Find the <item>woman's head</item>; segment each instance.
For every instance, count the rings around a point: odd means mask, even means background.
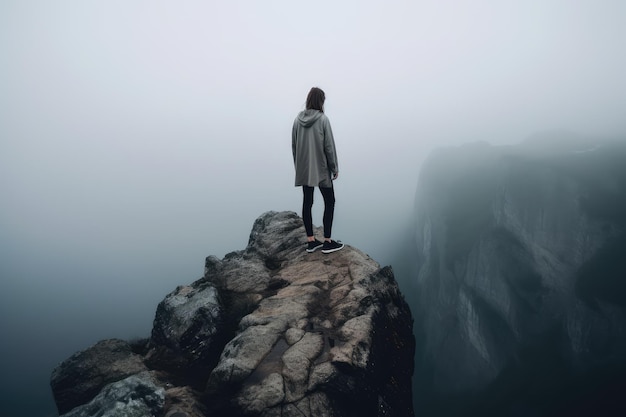
[[[306,101],[306,110],[313,109],[323,112],[323,108],[325,100],[325,95],[324,91],[317,87],[313,87],[309,92]]]

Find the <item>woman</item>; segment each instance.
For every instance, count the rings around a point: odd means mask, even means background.
[[[292,132],[292,150],[296,174],[295,181],[295,186],[302,186],[303,192],[303,202],[302,215],[307,237],[308,245],[306,250],[310,253],[322,247],[322,253],[331,253],[342,249],[345,245],[331,239],[331,234],[334,212],[335,199],[332,181],[338,178],[338,166],[335,145],[330,123],[323,111],[325,95],[321,89],[313,87],[308,94],[306,102],[306,110],[299,113],[294,122]],[[323,219],[324,235],[324,243],[321,242],[314,237],[311,213],[313,202],[314,187],[319,187],[325,204]]]

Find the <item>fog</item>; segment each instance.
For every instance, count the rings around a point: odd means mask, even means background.
[[[326,112],[334,130],[341,174],[335,184],[337,201],[333,237],[364,250],[382,264],[395,264],[405,252],[420,164],[433,147],[482,140],[497,144],[518,142],[540,130],[563,129],[591,136],[613,136],[626,132],[626,43],[626,3],[620,0],[542,1],[321,1],[305,3],[289,1],[176,2],[158,1],[3,1],[0,5],[0,313],[3,416],[55,415],[47,381],[56,363],[103,338],[148,337],[157,303],[170,291],[202,276],[204,257],[244,249],[254,219],[267,210],[300,212],[301,190],[295,188],[290,144],[291,124],[312,85],[326,90]],[[313,223],[321,224],[321,195],[317,193]],[[408,292],[406,269],[398,265],[396,275]]]

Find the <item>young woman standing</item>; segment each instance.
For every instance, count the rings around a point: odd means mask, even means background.
[[[295,168],[295,186],[302,186],[303,194],[303,202],[302,215],[308,241],[307,252],[313,252],[321,247],[323,253],[331,253],[342,249],[345,245],[331,239],[331,235],[334,213],[335,197],[332,181],[337,179],[339,174],[336,150],[330,123],[323,110],[325,99],[325,93],[319,88],[313,87],[308,94],[306,102],[306,110],[299,113],[294,122],[292,132],[292,150]],[[315,187],[319,188],[324,200],[324,213],[323,217],[324,239],[323,243],[314,237],[312,221],[312,214],[313,196]]]

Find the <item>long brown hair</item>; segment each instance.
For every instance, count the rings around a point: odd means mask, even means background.
[[[324,91],[317,87],[313,87],[309,92],[306,101],[306,110],[313,109],[323,112],[323,108],[325,100],[325,95]]]

